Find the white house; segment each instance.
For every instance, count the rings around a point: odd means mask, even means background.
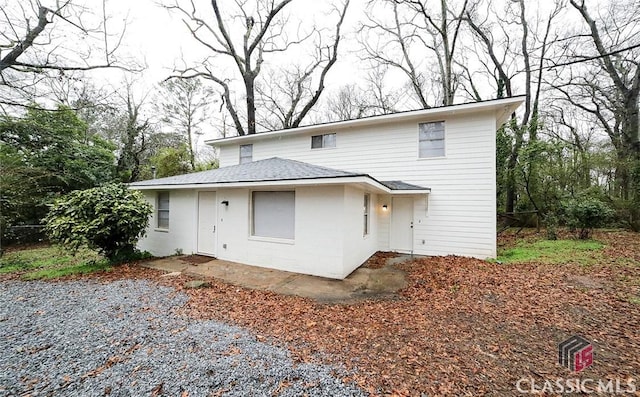
[[[213,140],[206,143],[219,148],[220,169],[132,183],[130,188],[142,190],[155,209],[146,235],[138,246],[158,256],[170,255],[179,250],[252,265],[339,279],[346,277],[376,251],[393,251],[423,255],[456,255],[487,258],[496,256],[496,200],[495,133],[522,102],[522,96],[503,99],[434,108]]]

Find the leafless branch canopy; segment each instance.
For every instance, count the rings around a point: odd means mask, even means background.
[[[136,65],[118,58],[117,52],[121,45],[125,34],[126,21],[122,26],[118,34],[109,33],[110,20],[103,2],[102,15],[97,15],[70,0],[56,2],[55,8],[45,6],[39,0],[29,0],[0,6],[0,95],[4,103],[23,104],[44,93],[36,91],[43,81],[56,76],[64,76],[69,73],[105,68],[137,69]]]
[[[239,135],[256,133],[258,113],[256,109],[257,104],[269,104],[273,114],[266,117],[276,117],[280,122],[279,128],[289,128],[298,126],[318,100],[323,90],[326,76],[337,60],[338,48],[340,40],[340,30],[349,4],[348,0],[334,11],[339,15],[331,45],[323,45],[324,31],[314,26],[303,28],[299,23],[296,28],[285,11],[293,0],[284,0],[277,2],[264,0],[246,1],[235,1],[233,5],[225,2],[223,8],[217,0],[211,0],[211,9],[208,13],[200,10],[192,0],[188,3],[177,1],[165,7],[182,15],[184,24],[194,39],[212,54],[198,66],[188,66],[177,71],[185,78],[199,76],[217,83],[221,89],[225,107],[231,117]],[[258,80],[268,55],[276,53],[287,53],[295,47],[300,51],[310,42],[314,42],[315,50],[312,61],[306,66],[295,64],[287,71],[268,73],[277,80],[264,83]],[[229,61],[234,74],[239,75],[243,88],[245,106],[241,109],[234,100],[235,81],[228,76],[232,74],[221,66],[225,60]]]
[[[423,108],[428,108],[438,104],[448,105],[453,103],[459,84],[459,71],[454,70],[455,62],[464,15],[468,7],[468,0],[463,0],[455,7],[452,1],[440,1],[437,7],[433,10],[425,0],[371,0],[368,5],[366,20],[360,28],[364,59],[373,63],[387,65],[400,71],[407,77],[418,104]],[[432,83],[433,89],[428,85]]]

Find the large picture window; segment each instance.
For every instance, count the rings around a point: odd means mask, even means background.
[[[295,231],[295,191],[254,191],[252,194],[252,236],[285,239],[294,239]]]
[[[157,228],[162,229],[169,229],[169,218],[170,210],[169,212],[170,202],[170,196],[169,192],[158,192],[157,197],[157,203],[156,207],[157,217]]]
[[[419,157],[424,158],[443,157],[445,154],[445,134],[444,121],[438,121],[440,122],[419,123]]]

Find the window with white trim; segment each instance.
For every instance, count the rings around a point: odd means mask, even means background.
[[[336,133],[329,133],[331,134],[315,135],[311,137],[311,149],[330,148],[336,148]]]
[[[156,224],[157,228],[162,229],[169,229],[170,199],[170,193],[167,191],[163,192],[157,192],[156,215],[157,222]]]
[[[247,144],[245,145],[240,145],[239,150],[239,164],[242,164],[252,162],[252,158],[253,146],[252,144]]]
[[[443,157],[445,154],[445,132],[444,121],[440,121],[436,122],[419,123],[419,158],[426,158]]]
[[[364,211],[363,215],[364,225],[363,235],[365,236],[369,234],[370,226],[370,194],[365,194],[364,197]]]
[[[252,236],[293,240],[295,236],[295,191],[254,191],[252,194],[252,223],[251,228],[252,232]]]

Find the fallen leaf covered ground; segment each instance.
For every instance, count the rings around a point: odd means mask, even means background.
[[[640,233],[610,231],[597,233],[594,237],[606,244],[599,263],[587,266],[573,263],[559,264],[501,264],[460,257],[421,258],[398,266],[407,272],[407,286],[395,299],[369,300],[340,304],[323,304],[307,299],[242,288],[211,280],[211,288],[184,291],[191,298],[185,310],[189,316],[221,320],[253,329],[258,339],[266,339],[288,346],[297,359],[343,365],[353,371],[345,381],[354,381],[373,395],[520,395],[515,386],[519,379],[526,378],[525,386],[559,378],[584,378],[631,382],[640,390]],[[595,353],[594,366],[576,374],[556,364],[558,343],[577,333],[592,342]],[[100,278],[158,278],[158,272],[134,266],[124,266],[115,271],[87,277]],[[186,277],[161,279],[181,290]],[[502,246],[513,244],[521,238],[508,235],[500,241]],[[375,266],[380,266],[380,256],[371,259]],[[524,239],[541,238],[529,232]]]

